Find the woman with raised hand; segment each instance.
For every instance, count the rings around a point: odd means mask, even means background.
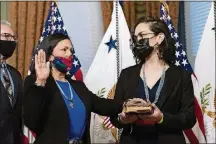
[[[123,105],[112,100],[100,98],[90,92],[83,82],[72,80],[66,77],[66,72],[71,69],[73,56],[72,55],[72,45],[69,39],[69,37],[63,34],[54,34],[45,38],[40,45],[38,54],[35,57],[35,69],[32,74],[26,77],[24,85],[24,121],[26,126],[34,132],[36,133],[36,137],[35,144],[59,144],[78,143],[90,144],[90,132],[89,134],[90,124],[91,112],[97,113],[104,116],[112,116],[121,112]]]

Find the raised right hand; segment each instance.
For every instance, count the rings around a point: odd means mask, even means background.
[[[40,83],[44,83],[47,79],[49,77],[50,71],[50,64],[49,60],[47,63],[46,61],[46,57],[45,52],[41,49],[40,51],[39,49],[38,55],[35,55],[35,67],[37,79],[36,82]]]

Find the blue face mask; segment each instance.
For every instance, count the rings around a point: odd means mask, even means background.
[[[55,57],[54,55],[54,60],[52,62],[53,66],[59,71],[63,73],[67,73],[72,67],[72,56],[68,57],[70,58],[59,57]]]

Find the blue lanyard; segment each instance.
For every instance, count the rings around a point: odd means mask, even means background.
[[[67,97],[62,89],[59,84],[55,81],[59,89],[64,97],[71,102],[73,98],[73,95],[71,87],[69,83],[70,82],[67,82],[69,87],[71,98]]]

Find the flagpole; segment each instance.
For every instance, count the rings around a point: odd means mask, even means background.
[[[216,1],[214,1],[214,23],[215,23],[215,25],[214,25],[214,30],[215,30],[215,44],[216,44]],[[216,46],[216,45],[215,46]]]
[[[216,1],[214,1],[214,31],[215,31],[215,49],[216,49]],[[216,95],[216,88],[215,88],[215,95]],[[216,51],[215,51],[215,54],[216,54]],[[215,107],[216,107],[216,104]],[[216,121],[216,118],[215,121]],[[216,96],[215,97],[216,97]]]
[[[120,75],[120,67],[119,52],[119,24],[118,9],[118,0],[117,0],[115,4],[117,5],[115,5],[116,13],[116,53],[117,67],[117,81]]]
[[[120,61],[119,46],[119,13],[118,15],[119,11],[118,10],[119,2],[118,0],[115,2],[116,17],[116,53],[117,67],[117,81],[118,81],[120,74]],[[118,129],[118,137],[117,141],[119,142],[121,134],[123,130],[124,129]]]

